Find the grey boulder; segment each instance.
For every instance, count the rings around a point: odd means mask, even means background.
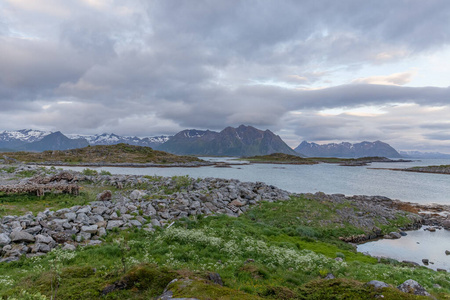
[[[26,232],[22,231],[13,231],[10,236],[11,241],[14,242],[26,242],[30,243],[35,241],[35,240],[34,236]]]

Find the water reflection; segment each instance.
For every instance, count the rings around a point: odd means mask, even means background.
[[[411,261],[424,265],[421,259],[427,259],[435,264],[429,264],[428,267],[435,270],[438,268],[445,269],[450,272],[450,255],[446,255],[445,251],[450,249],[450,231],[442,229],[435,232],[431,232],[421,229],[416,231],[410,231],[407,236],[394,240],[384,239],[359,245],[357,249],[360,252],[369,254],[373,256],[382,257],[387,257],[402,261],[404,260]]]

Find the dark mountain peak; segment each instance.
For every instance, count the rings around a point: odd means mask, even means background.
[[[197,139],[207,135],[215,134],[215,132],[208,130],[200,130],[192,129],[189,129],[178,132],[174,137],[186,139]]]
[[[237,129],[230,126],[229,126],[225,128],[221,131],[220,130],[221,135],[223,133],[233,133],[237,131]]]
[[[43,139],[54,138],[54,137],[63,138],[70,139],[67,137],[59,131],[57,131],[52,133],[51,133],[43,138]]]
[[[237,128],[227,127],[218,133],[210,131],[189,130],[185,130],[178,133],[158,149],[177,154],[197,155],[232,156],[243,156],[264,155],[274,153],[296,154],[293,150],[282,141],[280,137],[274,134],[269,130],[263,131],[251,126],[241,125]]]
[[[249,130],[247,129],[254,130],[259,130],[254,127],[249,125],[246,125],[242,124],[235,129],[240,130]]]

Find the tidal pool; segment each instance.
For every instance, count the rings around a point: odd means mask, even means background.
[[[445,251],[450,249],[450,231],[442,229],[435,232],[424,231],[425,227],[424,228],[414,231],[408,231],[406,236],[399,239],[383,239],[358,245],[357,249],[358,252],[367,253],[372,256],[392,258],[401,261],[405,260],[415,262],[435,270],[438,268],[446,270],[450,272],[450,255],[446,255]],[[429,259],[430,262],[428,266],[427,266],[422,263],[422,259]]]

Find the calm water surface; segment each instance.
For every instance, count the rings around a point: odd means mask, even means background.
[[[238,179],[242,181],[259,181],[276,186],[291,192],[303,193],[310,192],[314,193],[319,191],[331,194],[338,193],[349,195],[379,195],[401,200],[422,203],[433,203],[450,204],[450,175],[405,172],[371,169],[369,168],[403,168],[415,166],[450,164],[450,160],[436,160],[431,159],[407,163],[374,163],[369,166],[357,167],[347,167],[331,164],[305,165],[288,165],[258,164],[234,166],[230,168],[203,167],[197,168],[125,168],[109,167],[95,168],[99,170],[105,170],[115,174],[156,175],[163,176],[186,175],[197,178],[213,177]],[[68,167],[66,168],[81,171],[84,167]],[[222,158],[208,158],[208,160],[230,160]]]
[[[446,255],[445,251],[450,249],[450,231],[442,229],[435,232],[431,232],[421,229],[416,231],[410,231],[407,236],[393,240],[385,239],[358,245],[358,251],[364,253],[366,252],[373,256],[382,257],[388,257],[396,259],[400,261],[406,260],[416,262],[424,266],[421,259],[427,259],[435,264],[430,263],[427,267],[434,269],[440,268],[450,271],[450,255]]]

